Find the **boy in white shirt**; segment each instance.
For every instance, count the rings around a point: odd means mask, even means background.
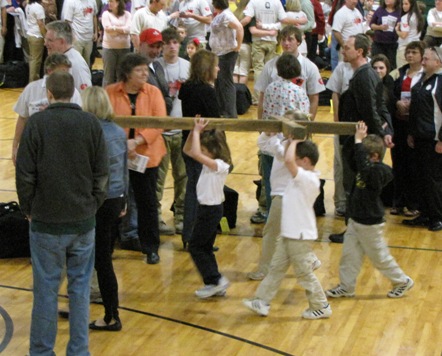
[[[262,316],[267,316],[270,309],[270,302],[276,294],[288,268],[292,264],[299,284],[305,289],[309,304],[309,308],[303,312],[302,317],[308,319],[314,319],[329,318],[332,313],[331,309],[321,285],[314,273],[312,267],[315,257],[311,247],[311,240],[317,239],[316,220],[313,205],[319,193],[320,183],[315,167],[319,157],[318,147],[311,141],[300,141],[291,139],[285,154],[285,164],[291,174],[292,178],[285,190],[282,201],[281,235],[278,239],[276,249],[272,259],[269,273],[260,284],[254,298],[243,300],[245,306]]]

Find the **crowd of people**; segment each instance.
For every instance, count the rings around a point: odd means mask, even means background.
[[[372,1],[336,0],[329,4],[315,0],[171,0],[132,1],[112,0],[102,5],[93,0],[66,0],[61,2],[30,0],[25,9],[28,30],[25,49],[29,63],[29,81],[14,108],[18,116],[11,155],[16,168],[17,192],[23,212],[29,217],[34,283],[34,300],[31,330],[31,356],[52,351],[56,336],[57,295],[64,268],[67,272],[71,336],[67,349],[69,355],[88,355],[88,330],[121,331],[122,325],[118,312],[118,286],[112,263],[113,246],[117,238],[122,249],[142,251],[148,264],[160,264],[160,235],[181,233],[184,250],[188,250],[205,285],[194,293],[199,299],[225,295],[230,282],[218,269],[214,244],[222,210],[224,183],[233,166],[225,133],[206,129],[206,118],[237,118],[235,83],[246,84],[253,69],[253,95],[259,121],[280,115],[292,120],[315,120],[321,91],[331,90],[335,121],[355,122],[355,136],[336,136],[334,141],[335,215],[346,219],[347,231],[329,236],[332,242],[343,243],[339,286],[324,291],[314,272],[321,264],[310,245],[318,236],[313,206],[320,190],[319,173],[314,169],[320,153],[310,138],[302,140],[275,132],[264,132],[258,137],[260,182],[259,207],[250,222],[265,223],[259,267],[247,274],[249,279],[262,281],[254,297],[243,301],[247,307],[265,317],[287,269],[292,264],[299,284],[306,290],[309,306],[302,316],[308,319],[330,318],[332,312],[327,298],[354,297],[356,281],[364,255],[393,283],[388,298],[402,297],[415,283],[399,267],[386,246],[383,236],[384,208],[381,198],[383,189],[393,180],[394,190],[390,213],[413,218],[402,220],[406,226],[425,226],[431,231],[442,231],[442,47],[442,1],[436,0],[425,21],[420,4],[414,0],[384,0],[375,5]],[[122,129],[112,122],[113,116],[195,117],[195,127],[190,131],[137,128]],[[94,265],[105,312],[104,318],[89,323],[89,285]],[[174,226],[167,226],[162,217],[162,198],[168,167],[172,165]],[[103,80],[100,86],[92,86],[91,70],[97,39],[102,35]],[[6,14],[18,9],[2,0],[2,39],[6,33]],[[325,86],[318,66],[329,60],[332,73]],[[382,163],[386,147],[391,149],[393,169]],[[40,80],[40,68],[44,57],[43,76]]]

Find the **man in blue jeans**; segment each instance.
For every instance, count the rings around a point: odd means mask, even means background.
[[[33,304],[30,341],[30,355],[54,355],[53,351],[57,332],[57,298],[62,270],[66,265],[68,281],[70,337],[66,355],[84,356],[89,355],[88,339],[90,279],[94,264],[95,213],[105,199],[108,181],[108,160],[105,143],[101,127],[97,119],[91,114],[83,112],[78,105],[69,103],[74,91],[74,81],[70,73],[56,72],[48,77],[46,82],[47,94],[50,105],[44,111],[31,115],[24,130],[18,151],[16,169],[16,185],[21,208],[30,221],[30,242],[33,272]]]

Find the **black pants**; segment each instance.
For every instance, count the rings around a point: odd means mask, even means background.
[[[392,163],[394,178],[394,188],[393,207],[400,208],[406,207],[410,210],[419,210],[417,194],[416,193],[417,179],[420,174],[416,167],[417,162],[415,152],[415,150],[409,147],[407,141],[408,131],[408,121],[395,119],[393,120],[394,134],[393,141],[395,145],[391,150]]]
[[[420,178],[418,183],[418,196],[420,200],[419,206],[423,215],[429,217],[431,221],[442,221],[442,154],[435,153],[435,147],[436,141],[432,140],[422,140],[415,138],[414,142],[416,152],[418,173]]]
[[[105,322],[109,323],[112,319],[119,320],[118,305],[119,305],[118,294],[118,283],[114,271],[112,261],[113,239],[112,235],[115,227],[118,222],[119,215],[124,207],[124,198],[107,199],[99,209],[96,214],[95,261],[95,268],[97,272],[98,282],[105,310]]]
[[[396,67],[396,54],[398,46],[398,44],[396,43],[383,43],[375,42],[375,40],[372,44],[372,49],[371,51],[372,55],[372,59],[375,55],[380,54],[384,54],[388,59],[390,63],[391,70],[395,69]]]
[[[158,253],[160,241],[158,216],[156,190],[156,186],[158,167],[151,168],[147,168],[143,174],[132,170],[129,171],[130,182],[132,186],[138,213],[138,233],[141,247],[143,254]]]
[[[223,215],[223,204],[211,206],[203,205],[199,205],[197,209],[197,217],[192,236],[189,242],[189,251],[194,262],[203,279],[205,285],[216,285],[221,277],[213,250],[214,243],[216,238],[217,231],[217,227]]]

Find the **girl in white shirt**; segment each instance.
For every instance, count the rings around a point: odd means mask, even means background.
[[[203,165],[202,171],[197,184],[197,196],[198,202],[197,217],[189,244],[189,252],[204,282],[204,287],[196,291],[195,295],[202,299],[225,294],[229,283],[228,279],[219,273],[216,259],[213,252],[213,248],[217,232],[217,227],[223,215],[224,187],[231,163],[231,156],[224,132],[216,130],[203,132],[208,123],[205,119],[196,117],[193,131],[191,131],[183,148],[184,153]]]
[[[402,8],[403,14],[401,18],[400,22],[398,22],[395,29],[398,36],[398,49],[396,55],[396,59],[397,69],[408,63],[405,58],[405,47],[410,43],[414,41],[419,41],[420,36],[424,26],[424,19],[416,0],[402,0]]]

